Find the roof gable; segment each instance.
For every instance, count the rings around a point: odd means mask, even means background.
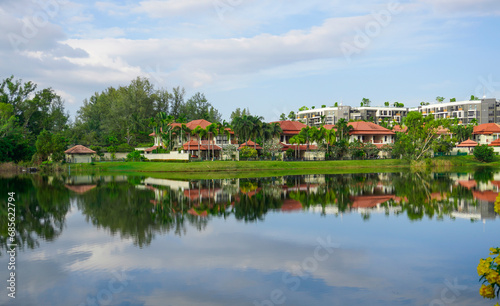
[[[347,124],[353,127],[353,128],[350,133],[351,135],[362,134],[372,135],[374,134],[391,135],[395,134],[394,132],[390,130],[379,125],[375,124],[371,122],[359,121],[355,121],[357,122],[350,122]]]
[[[204,129],[206,129],[206,127],[212,124],[212,123],[206,120],[202,119],[197,119],[199,120],[195,120],[191,121],[185,125],[190,129],[193,130],[198,126],[199,126]]]
[[[95,154],[96,152],[82,145],[77,145],[65,151],[66,154]]]
[[[499,125],[495,123],[484,123],[486,124],[481,124],[477,126],[474,127],[473,134],[487,134],[500,133],[500,125]]]

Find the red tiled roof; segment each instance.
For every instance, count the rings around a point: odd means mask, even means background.
[[[282,130],[282,134],[287,135],[293,134],[294,135],[299,134],[302,128],[308,126],[298,121],[276,121],[279,123]],[[276,122],[272,122],[270,123],[274,123]]]
[[[500,138],[499,138],[495,140],[490,143],[489,146],[500,146]]]
[[[469,140],[464,141],[458,145],[456,146],[459,147],[474,147],[478,145],[478,143],[474,141],[470,140],[472,139],[467,139]]]
[[[491,202],[495,202],[497,197],[499,193],[491,190],[487,190],[485,191],[473,191],[473,195],[474,199],[485,200],[483,201]]]
[[[202,119],[197,119],[199,120],[195,120],[191,121],[185,125],[190,129],[193,130],[198,126],[199,126],[204,129],[206,129],[206,127],[212,124],[212,123],[206,120]]]
[[[70,190],[76,193],[81,194],[85,193],[98,186],[96,185],[67,185],[66,183],[65,187]]]
[[[347,123],[354,128],[350,131],[350,135],[392,135],[396,134],[394,132],[379,125],[378,125],[371,122],[357,121],[355,122],[351,122]]]
[[[95,154],[96,152],[82,145],[77,145],[65,151],[66,154]]]
[[[332,125],[326,124],[322,126],[324,127],[324,128],[328,130],[332,130],[330,129],[336,130],[335,125]]]
[[[290,199],[285,199],[283,202],[281,209],[283,211],[288,211],[286,212],[293,211],[302,210],[302,205],[299,201]]]
[[[468,189],[474,188],[478,185],[477,184],[475,180],[459,180],[457,181],[459,185]]]
[[[254,148],[254,145],[256,145],[256,149],[260,150],[263,148],[259,146],[259,145],[254,142],[250,140],[248,140],[248,141],[242,144],[240,144],[242,145],[238,148],[241,149],[244,147],[249,147]]]
[[[441,126],[439,127],[438,127],[436,131],[438,133],[436,134],[442,135],[451,134],[450,130],[447,128],[445,128]]]
[[[474,135],[478,134],[482,134],[489,135],[495,133],[500,133],[500,125],[499,125],[495,123],[484,123],[486,124],[481,124],[477,126],[474,127],[473,133]]]
[[[406,133],[408,131],[408,127],[404,126],[403,128],[401,125],[396,125],[394,126],[393,127],[393,131],[396,132],[401,132]]]
[[[392,199],[395,199],[395,195],[373,195],[369,196],[354,196],[350,198],[353,200],[352,208],[366,208],[375,207],[376,205],[384,203]]]
[[[157,149],[158,148],[160,147],[158,146],[155,146],[148,148],[143,151],[148,152],[152,152],[152,151]]]

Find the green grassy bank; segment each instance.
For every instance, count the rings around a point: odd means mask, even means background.
[[[292,162],[274,161],[210,161],[187,163],[161,162],[105,162],[92,164],[64,165],[64,172],[71,171],[72,174],[83,173],[98,173],[102,175],[109,174],[136,174],[160,178],[190,178],[195,179],[235,177],[233,178],[293,175],[318,174],[353,173],[382,172],[395,172],[409,167],[409,163],[405,161],[388,159],[388,160],[324,161]]]

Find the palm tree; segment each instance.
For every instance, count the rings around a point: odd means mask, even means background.
[[[204,129],[200,127],[202,126],[197,126],[193,131],[192,129],[191,134],[197,136],[198,150],[198,158],[200,158],[200,137],[203,133],[204,135]]]
[[[273,122],[275,123],[270,123],[269,125],[271,133],[272,136],[275,137],[281,135],[282,131],[282,129],[279,123],[277,122]]]
[[[338,136],[339,140],[343,140],[345,138],[349,137],[349,132],[354,128],[350,125],[349,125],[347,121],[343,118],[341,118],[337,123],[337,138]]]
[[[312,128],[308,126],[302,128],[299,134],[304,140],[305,138],[305,143],[307,143],[307,151],[309,151],[309,140],[310,136],[309,132]]]
[[[253,126],[253,124],[250,119],[248,115],[242,115],[244,116],[234,118],[232,125],[235,133],[238,135],[239,141],[246,141],[250,136],[252,132]]]
[[[253,137],[254,141],[254,148],[256,151],[256,147],[257,137],[259,137],[263,135],[263,124],[262,120],[264,120],[265,119],[261,116],[249,116],[249,118],[252,124],[252,128],[251,135]]]
[[[206,127],[207,132],[209,135],[209,151],[210,149],[210,142],[212,142],[212,159],[214,156],[214,147],[213,138],[218,136],[218,125],[217,123],[213,123]]]
[[[177,126],[173,129],[175,133],[178,133],[179,139],[181,143],[184,143],[185,140],[187,140],[187,138],[186,136],[191,134],[191,130],[187,127],[185,123],[183,123],[179,126]]]
[[[164,139],[162,140],[167,140],[168,144],[168,148],[169,150],[171,145],[172,139],[172,130],[171,123],[175,121],[175,118],[171,115],[167,116],[165,112],[161,112],[159,113],[158,114],[158,118],[160,122],[161,131],[162,137],[163,138],[163,135],[167,135],[167,133],[169,137],[168,139]]]

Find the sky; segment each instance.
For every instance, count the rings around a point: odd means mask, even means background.
[[[64,99],[66,108],[73,118],[85,100],[109,87],[127,86],[136,77],[147,77],[158,88],[185,87],[187,99],[198,91],[204,93],[209,102],[217,108],[226,120],[235,108],[248,108],[252,114],[263,116],[268,121],[277,120],[280,114],[298,110],[302,106],[332,106],[335,102],[358,107],[363,97],[370,99],[373,106],[397,101],[411,107],[423,101],[434,102],[437,96],[466,100],[472,95],[500,98],[499,48],[500,44],[500,0],[416,0],[394,1],[365,0],[339,1],[311,0],[307,1],[213,0],[76,1],[66,0],[0,0],[0,77],[4,79],[12,75],[17,79],[34,82],[41,88],[51,87]]]

